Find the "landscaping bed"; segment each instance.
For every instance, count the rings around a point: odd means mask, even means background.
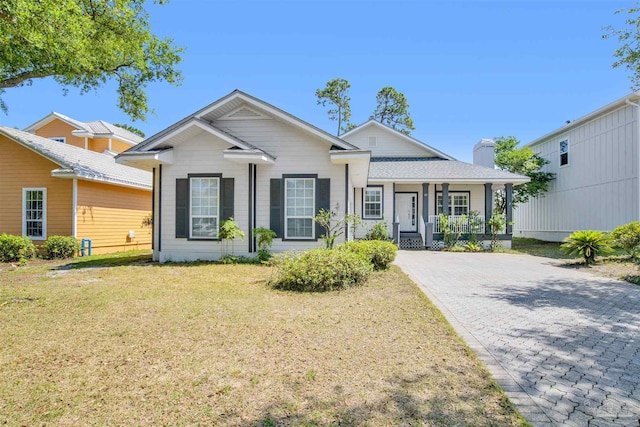
[[[481,363],[410,280],[397,268],[372,274],[366,285],[337,292],[298,293],[273,290],[265,283],[273,273],[270,267],[250,265],[224,265],[204,263],[158,265],[145,256],[36,263],[25,267],[0,265],[0,325],[0,425],[143,425],[306,426],[351,425],[380,426],[405,425],[525,425]]]

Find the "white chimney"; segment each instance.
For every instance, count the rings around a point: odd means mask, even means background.
[[[495,166],[495,142],[491,139],[482,139],[474,145],[473,152],[473,164],[480,166],[488,167],[493,169]]]

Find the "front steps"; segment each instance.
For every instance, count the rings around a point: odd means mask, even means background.
[[[419,233],[413,233],[401,232],[400,237],[399,248],[402,250],[423,250],[425,249],[421,234]]]

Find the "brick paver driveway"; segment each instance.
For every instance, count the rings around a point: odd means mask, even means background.
[[[586,272],[558,266],[554,260],[526,255],[413,251],[399,251],[396,263],[415,281],[440,309],[457,331],[482,359],[525,417],[536,426],[558,425],[599,426],[619,425],[639,426],[640,412],[640,286],[599,277]]]

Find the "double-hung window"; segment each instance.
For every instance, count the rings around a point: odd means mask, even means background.
[[[22,234],[32,239],[46,239],[46,188],[23,188],[23,211]]]
[[[569,164],[569,141],[567,140],[563,140],[559,142],[560,162],[560,166],[564,166]]]
[[[446,215],[469,215],[469,193],[465,192],[451,192],[451,190],[448,194],[449,202],[449,211]],[[436,210],[437,214],[443,213],[443,196],[441,192],[437,192],[436,198],[437,202]]]
[[[363,212],[363,219],[381,219],[383,210],[382,209],[383,187],[368,187],[364,189]]]
[[[315,178],[285,178],[285,238],[294,239],[314,239],[314,235],[315,197]]]
[[[190,238],[195,239],[217,239],[219,228],[220,196],[220,177],[190,177]]]

